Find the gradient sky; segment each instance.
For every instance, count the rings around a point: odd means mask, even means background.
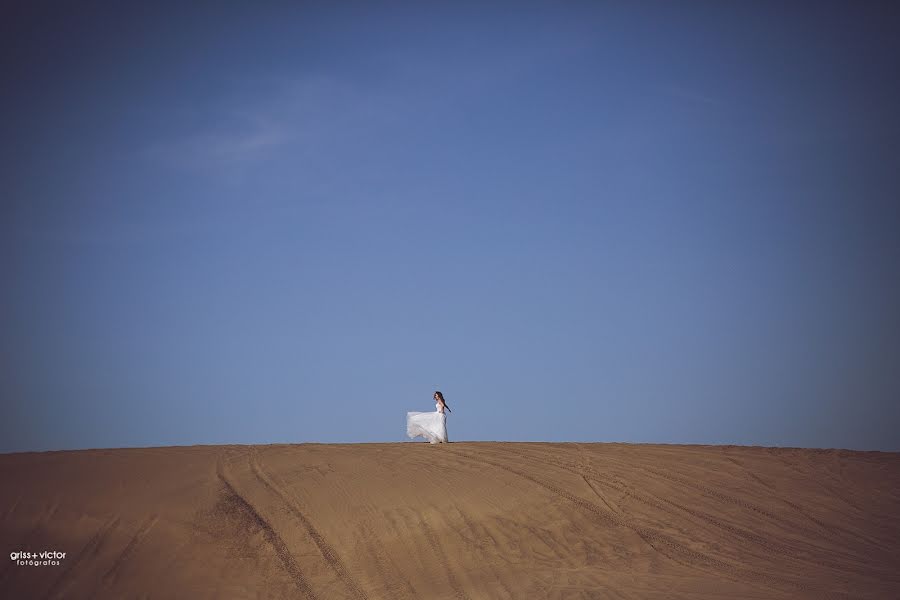
[[[895,3],[842,3],[485,3],[364,3],[234,4],[6,2],[0,12],[0,336],[0,451],[185,444],[392,441],[404,439],[406,410],[432,410],[431,393],[440,388],[452,409],[448,425],[451,440],[528,440],[740,444],[900,450],[900,21]]]

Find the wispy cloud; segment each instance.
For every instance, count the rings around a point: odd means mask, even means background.
[[[268,152],[288,142],[291,136],[289,130],[270,115],[259,114],[255,115],[240,115],[236,118],[222,119],[222,124],[211,129],[152,144],[145,149],[146,155],[152,159],[174,166],[193,168],[202,168],[222,166],[230,167],[258,160],[266,156]]]
[[[371,59],[371,66],[380,72],[380,77],[357,80],[353,75],[313,76],[271,76],[248,87],[246,80],[236,82],[236,89],[252,87],[254,91],[241,102],[225,99],[197,109],[196,121],[207,124],[202,129],[152,143],[143,150],[148,158],[174,167],[199,170],[240,169],[285,152],[302,160],[319,155],[353,155],[363,137],[389,141],[397,131],[405,131],[416,117],[426,121],[440,114],[457,110],[461,102],[501,90],[512,81],[552,68],[585,50],[586,43],[580,40],[551,47],[516,47],[515,51],[486,53],[443,62],[441,70],[434,70],[431,60],[388,51]]]
[[[282,155],[289,155],[302,161],[342,143],[368,129],[381,126],[404,111],[390,96],[373,89],[365,89],[346,81],[329,78],[272,78],[260,84],[251,97],[238,101],[223,100],[218,106],[195,108],[194,121],[204,124],[195,131],[155,141],[143,148],[145,158],[172,167],[191,170],[236,172]]]
[[[680,85],[670,85],[663,88],[663,93],[680,100],[688,102],[710,105],[719,105],[720,101],[714,97],[696,90]]]

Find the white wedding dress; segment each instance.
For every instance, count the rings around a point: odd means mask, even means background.
[[[446,414],[440,411],[440,404],[436,403],[436,412],[407,412],[407,433],[410,438],[421,436],[433,444],[448,442],[446,423]]]

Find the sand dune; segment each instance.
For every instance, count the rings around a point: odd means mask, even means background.
[[[398,443],[346,445],[207,446],[12,454],[0,455],[0,534],[5,552],[55,550],[67,553],[57,566],[21,566],[6,555],[0,565],[0,585],[8,598],[371,598],[900,598],[900,454],[760,448],[603,444],[459,443],[440,446]]]

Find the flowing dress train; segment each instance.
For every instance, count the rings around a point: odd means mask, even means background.
[[[440,404],[436,403],[436,412],[407,412],[407,433],[410,438],[414,438],[418,436],[424,437],[428,441],[434,444],[448,441],[446,425],[446,414],[440,411]]]

